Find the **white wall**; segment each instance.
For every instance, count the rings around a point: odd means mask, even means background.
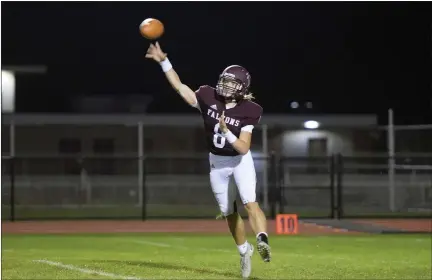
[[[328,155],[335,153],[341,153],[344,155],[349,156],[353,154],[353,144],[350,137],[349,133],[335,132],[323,130],[297,130],[293,131],[285,131],[281,136],[281,144],[282,154],[285,156],[308,156],[308,140],[311,138],[327,138],[327,145]]]

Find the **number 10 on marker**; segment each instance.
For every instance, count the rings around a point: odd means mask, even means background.
[[[279,234],[290,235],[294,234],[298,234],[298,218],[296,214],[278,214],[276,217],[276,233]]]

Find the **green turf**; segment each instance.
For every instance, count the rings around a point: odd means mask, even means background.
[[[2,250],[2,279],[105,279],[125,277],[133,277],[141,279],[239,279],[239,257],[231,239],[228,235],[150,234],[101,234],[99,235],[3,235]],[[273,248],[273,259],[271,263],[263,263],[256,253],[253,258],[253,267],[252,278],[261,279],[431,279],[431,238],[424,235],[381,235],[379,236],[329,236],[324,237],[302,236],[273,236],[270,241]],[[34,260],[47,260],[69,268],[34,262]],[[102,273],[110,273],[115,275],[99,275]]]

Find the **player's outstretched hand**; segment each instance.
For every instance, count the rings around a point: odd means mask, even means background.
[[[159,63],[160,62],[164,60],[167,56],[167,54],[163,52],[158,42],[155,43],[157,44],[150,44],[150,45],[147,51],[146,58],[152,59]]]
[[[225,111],[223,111],[221,116],[219,120],[219,124],[221,132],[224,133],[228,132],[228,129],[226,124],[224,120],[225,119],[224,112]]]

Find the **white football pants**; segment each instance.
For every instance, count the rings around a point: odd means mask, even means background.
[[[239,194],[243,204],[256,201],[256,174],[253,160],[250,150],[247,154],[230,157],[226,156],[220,156],[209,153],[209,161],[211,169],[210,174],[210,179],[211,187],[220,209],[224,216],[227,216],[235,212],[234,205],[237,192],[235,186],[229,184],[231,175],[233,175]]]

